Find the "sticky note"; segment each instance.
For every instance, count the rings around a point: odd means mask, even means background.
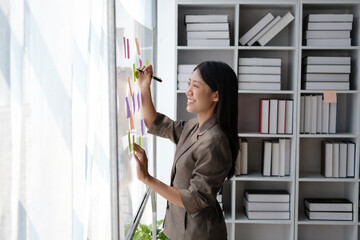
[[[130,50],[129,47],[130,49],[129,44],[129,39],[127,39],[127,56],[129,60],[130,58]]]
[[[133,109],[134,114],[135,112],[135,94],[133,94],[132,97]]]
[[[139,64],[141,68],[142,66],[142,61],[139,57]]]
[[[327,90],[323,92],[324,98],[324,103],[336,103],[337,101],[337,95],[335,90]]]
[[[140,148],[141,146],[141,136],[140,135],[138,141]]]
[[[134,82],[136,82],[136,74],[135,71],[136,73],[135,65],[134,63],[133,66],[133,70]]]
[[[135,135],[133,135],[132,138],[133,142],[132,142],[134,145],[135,141]],[[134,146],[133,148],[133,153],[135,153]]]
[[[130,129],[133,130],[134,128],[134,126],[133,117],[131,113],[130,120]]]
[[[130,81],[130,77],[128,77],[128,86],[129,84],[130,95],[132,95],[132,90]]]
[[[127,50],[126,45],[126,41],[125,37],[123,37],[124,49],[124,53],[125,57],[124,55],[125,59],[127,58],[127,53],[126,55]]]
[[[126,106],[127,112],[127,118],[130,118],[131,114],[129,104],[127,97],[125,97]]]
[[[140,94],[138,91],[137,96],[138,108],[138,112],[140,109]]]
[[[143,124],[144,126],[144,121],[142,118],[140,123],[141,125],[141,131],[142,137],[144,134],[144,129]]]
[[[140,55],[140,50],[138,40],[139,39],[135,38],[135,42],[137,50],[138,55]]]
[[[131,146],[130,135],[130,131],[128,131],[128,152],[131,153]]]
[[[146,66],[150,65],[149,64],[149,62],[147,58],[146,60]]]

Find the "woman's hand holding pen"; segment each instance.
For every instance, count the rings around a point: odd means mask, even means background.
[[[138,78],[137,76],[139,87],[142,89],[146,88],[150,88],[151,80],[152,80],[153,70],[152,66],[151,64],[147,66],[143,66],[139,68],[139,69],[143,71],[143,73],[138,74]]]
[[[149,173],[148,172],[148,161],[145,150],[138,145],[139,144],[134,143],[134,146],[135,152],[134,156],[137,162],[137,177],[141,182],[146,183],[147,180],[151,177]]]

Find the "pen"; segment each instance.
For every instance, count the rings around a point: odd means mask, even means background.
[[[152,78],[157,81],[162,82],[162,79],[161,79],[157,77],[152,75],[151,78]],[[144,71],[140,69],[137,69],[136,73],[135,71],[135,76],[138,77],[138,72],[143,73],[144,73]]]

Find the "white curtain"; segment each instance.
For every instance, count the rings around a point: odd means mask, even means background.
[[[95,0],[1,0],[0,5],[0,239],[12,240],[19,239],[110,239],[111,231],[110,193],[109,93],[107,7],[107,1]]]

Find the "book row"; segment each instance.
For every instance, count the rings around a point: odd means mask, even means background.
[[[353,221],[353,203],[347,199],[343,198],[304,198],[304,203],[305,215],[311,220],[325,220],[346,221]]]
[[[259,132],[266,134],[293,134],[293,99],[268,99],[264,98],[259,100]]]
[[[262,172],[263,176],[279,176],[281,177],[290,175],[291,150],[291,139],[280,139],[276,140],[263,140],[262,155]]]
[[[242,90],[281,90],[281,58],[239,58],[238,69],[238,78],[239,84],[238,88]]]
[[[350,33],[352,29],[353,14],[337,14],[310,14],[305,18],[305,23],[304,46],[333,46],[342,47],[351,46],[351,40]]]
[[[355,174],[355,158],[356,158],[355,154],[356,152],[355,143],[351,141],[339,141],[323,140],[321,147],[321,173],[324,177],[331,178],[354,178]]]
[[[322,95],[302,95],[300,98],[300,133],[307,133],[311,134],[322,133],[336,133],[337,115],[337,102],[328,103],[323,100]]]
[[[264,16],[253,26],[243,35],[239,38],[239,43],[244,46],[246,45],[251,46],[256,43],[262,46],[266,45],[273,38],[291,22],[294,20],[294,17],[289,10],[284,16],[274,16],[270,11]]]
[[[230,36],[228,19],[228,15],[186,15],[185,20],[187,35],[187,46],[230,46]]]
[[[304,70],[303,89],[310,90],[350,90],[350,83],[349,78],[351,71],[351,57],[320,56],[309,56],[304,58]]]
[[[270,219],[275,220],[286,219],[290,219],[290,194],[285,190],[245,190],[244,195],[243,203],[244,207],[244,212],[249,219]]]

